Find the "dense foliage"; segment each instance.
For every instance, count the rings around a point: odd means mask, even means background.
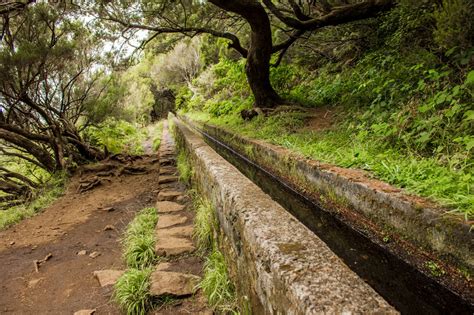
[[[342,166],[365,169],[376,177],[420,195],[428,197],[454,210],[463,212],[468,220],[473,213],[474,87],[474,24],[472,20],[474,5],[470,0],[417,1],[413,0],[383,1],[236,1],[231,3],[216,0],[207,2],[131,1],[117,3],[98,1],[89,2],[82,7],[41,3],[2,9],[2,35],[0,45],[0,149],[2,153],[2,166],[0,170],[0,202],[5,209],[33,199],[55,172],[71,171],[79,164],[103,158],[110,153],[141,153],[145,134],[141,126],[165,116],[169,110],[181,110],[254,137],[262,138],[295,150],[307,156]],[[260,115],[251,122],[241,120],[240,111],[258,106],[273,107],[278,104],[289,105],[266,115]],[[264,88],[257,83],[260,70],[269,72],[269,83]],[[311,128],[315,121],[325,127]],[[141,50],[131,51],[136,44]]]
[[[252,108],[253,99],[245,80],[244,63],[222,55],[218,63],[209,65],[193,82],[193,88],[185,87],[178,91],[177,107],[184,111],[204,112],[208,115],[194,115],[253,137],[262,138],[295,150],[307,156],[346,167],[362,168],[369,171],[375,176],[414,193],[431,198],[452,209],[462,211],[467,219],[473,215],[474,201],[472,191],[474,187],[474,111],[473,104],[474,82],[472,33],[459,33],[458,22],[463,19],[466,28],[472,29],[472,22],[466,18],[473,8],[471,3],[460,1],[445,1],[444,7],[403,0],[395,9],[377,19],[329,29],[290,51],[283,63],[271,69],[271,80],[276,89],[290,101],[309,108],[307,113],[282,113],[247,123],[240,118],[240,110]],[[332,127],[315,131],[308,128],[313,113],[330,113]]]

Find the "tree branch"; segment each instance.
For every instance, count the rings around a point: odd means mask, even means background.
[[[29,0],[25,2],[21,1],[6,2],[5,4],[2,0],[2,2],[0,2],[0,15],[7,14],[21,10],[28,6],[29,4],[34,3],[37,1],[35,0]]]
[[[247,57],[248,52],[247,49],[242,46],[239,38],[234,34],[227,32],[223,32],[215,30],[209,28],[191,27],[174,28],[168,27],[158,27],[126,22],[111,16],[105,19],[116,22],[127,28],[147,30],[149,31],[156,32],[155,37],[157,33],[158,34],[171,33],[180,33],[192,37],[202,33],[210,34],[214,36],[223,38],[227,39],[231,41],[229,47],[234,49],[240,53],[244,58]]]
[[[288,26],[300,30],[311,31],[322,27],[341,24],[367,18],[372,17],[379,13],[390,9],[394,4],[394,0],[369,0],[359,3],[341,6],[332,8],[332,9],[329,13],[319,17],[303,21],[293,17],[286,15],[273,4],[272,0],[262,0],[262,1],[271,13],[275,15],[278,19]]]

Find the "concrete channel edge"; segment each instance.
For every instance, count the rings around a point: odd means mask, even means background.
[[[177,119],[173,119],[178,146],[185,150],[190,158],[198,188],[215,206],[220,228],[220,245],[230,266],[230,273],[236,284],[239,295],[248,297],[254,314],[309,314],[332,313],[372,313],[397,314],[396,310],[351,270],[314,234],[205,143],[202,138]]]
[[[390,233],[395,232],[399,234],[401,238],[412,242],[424,250],[435,253],[440,258],[464,270],[468,270],[470,274],[474,274],[474,235],[470,225],[466,224],[459,216],[446,215],[446,209],[439,208],[425,199],[411,196],[403,191],[378,180],[372,179],[360,181],[351,174],[345,175],[342,168],[325,165],[314,160],[309,160],[282,147],[237,135],[222,128],[207,124],[196,123],[183,115],[182,119],[194,127],[204,131],[219,140],[225,142],[235,150],[257,160],[265,167],[269,168],[283,178],[289,178],[308,191],[315,191],[318,195],[334,201],[330,206],[325,208],[330,210],[334,203],[340,203],[373,222]]]

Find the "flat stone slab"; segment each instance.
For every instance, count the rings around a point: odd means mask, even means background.
[[[159,171],[159,175],[175,175],[177,173],[177,169],[176,167],[168,166],[164,166],[166,167],[161,167]]]
[[[158,241],[159,240],[168,237],[192,237],[193,233],[193,226],[191,225],[188,225],[184,226],[174,227],[162,229],[156,229],[155,234],[155,235]]]
[[[93,272],[94,277],[98,280],[101,287],[104,287],[110,285],[114,285],[119,278],[121,277],[124,272],[125,271],[117,270],[101,270],[97,271]]]
[[[167,257],[179,255],[187,253],[195,252],[195,247],[189,239],[171,236],[160,239],[159,238],[155,247],[155,251],[158,256]]]
[[[96,310],[97,309],[89,309],[85,310],[80,310],[75,312],[74,315],[90,315],[95,314]]]
[[[158,183],[161,184],[176,182],[178,181],[178,176],[172,175],[162,175],[164,176],[159,176],[159,178]]]
[[[170,190],[163,190],[165,191],[160,191],[158,195],[158,201],[173,201],[177,199],[178,197],[183,195],[182,192]]]
[[[167,166],[174,165],[172,166],[176,165],[176,160],[173,158],[163,158],[165,159],[160,159],[160,166]]]
[[[165,295],[172,295],[177,297],[191,295],[194,293],[196,285],[200,282],[200,277],[193,275],[174,272],[160,271],[155,271],[151,274],[150,281],[150,295],[157,297]]]
[[[155,271],[165,271],[171,267],[171,263],[167,262],[161,262],[163,263],[159,263],[155,268]]]
[[[161,152],[160,154],[160,158],[166,160],[172,159],[173,161],[175,158],[175,152],[173,151],[168,151],[164,152]]]
[[[156,208],[158,213],[165,213],[172,212],[176,212],[184,210],[185,206],[175,202],[167,201],[158,201],[156,204]]]
[[[157,229],[162,229],[170,227],[176,225],[185,223],[187,221],[187,217],[182,215],[170,214],[164,214],[166,215],[161,215],[158,220],[158,222],[156,226]]]

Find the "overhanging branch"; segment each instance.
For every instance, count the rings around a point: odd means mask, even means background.
[[[116,22],[127,28],[132,29],[139,29],[151,31],[155,33],[154,37],[159,34],[163,34],[167,33],[169,34],[178,33],[193,37],[199,34],[209,34],[218,37],[224,38],[230,40],[229,47],[234,49],[240,53],[244,58],[247,57],[248,50],[242,46],[240,41],[238,37],[234,34],[227,32],[223,32],[208,28],[192,27],[173,28],[169,27],[161,27],[142,25],[143,24],[130,23],[110,16],[105,19]]]
[[[328,13],[319,17],[307,20],[301,20],[285,14],[275,6],[271,0],[262,0],[262,1],[271,13],[277,17],[281,21],[288,26],[298,30],[311,31],[322,27],[341,24],[350,22],[375,16],[377,14],[383,11],[389,10],[394,4],[394,0],[370,0],[354,4],[335,7]]]

